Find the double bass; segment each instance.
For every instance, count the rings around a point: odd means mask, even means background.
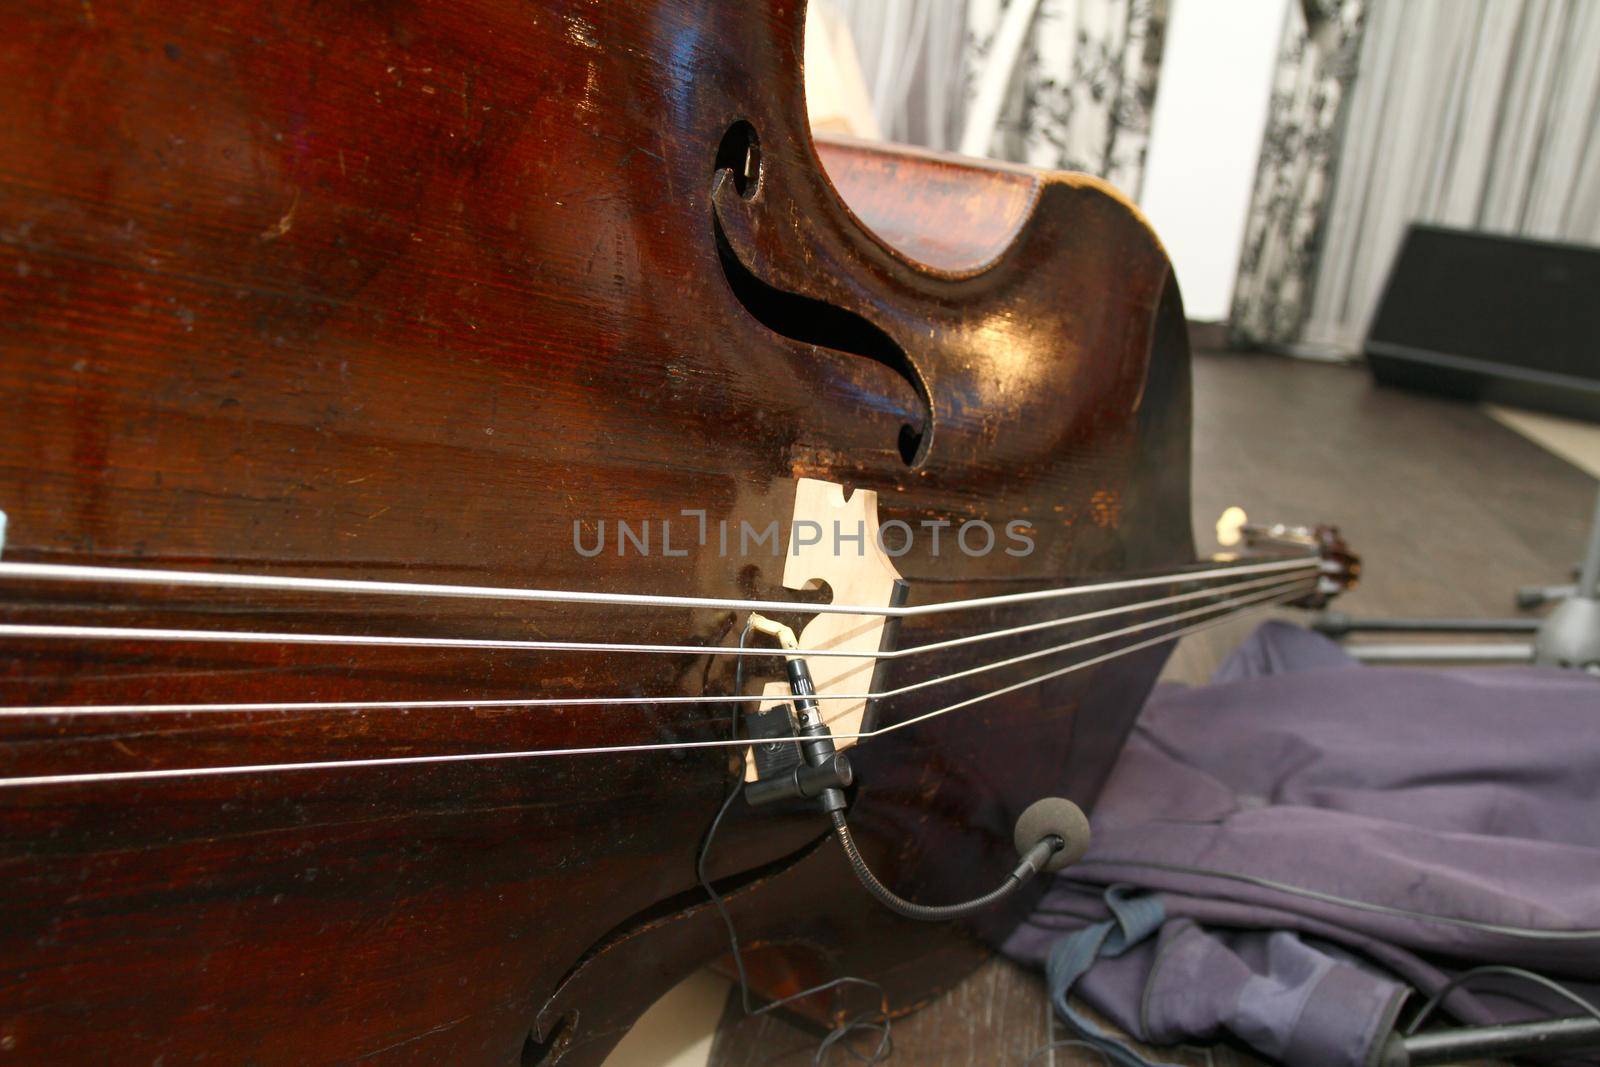
[[[750,725],[766,716],[768,749],[793,752],[784,663],[807,662],[853,780],[840,790],[858,854],[896,895],[934,904],[979,896],[1016,867],[1015,822],[1041,796],[1090,806],[1174,638],[1232,611],[1315,594],[1327,579],[1315,554],[1199,562],[1190,534],[1188,358],[1181,301],[1166,254],[1134,207],[1096,179],[811,137],[802,89],[800,0],[183,3],[173,0],[23,1],[0,10],[0,398],[0,1062],[598,1063],[648,1004],[693,969],[728,958],[728,934],[696,871],[702,860],[739,937],[751,990],[771,1001],[848,974],[870,979],[894,1013],[913,1009],[966,974],[1028,907],[1028,889],[953,923],[926,924],[892,913],[860,887],[830,822],[802,797],[759,806],[730,800],[763,778]],[[861,1008],[860,990],[839,985],[791,1005],[825,1025]],[[751,627],[753,614],[797,636],[791,655]]]

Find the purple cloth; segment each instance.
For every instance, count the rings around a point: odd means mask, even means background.
[[[1517,965],[1558,979],[1593,1000],[1600,975],[1600,681],[1575,672],[1516,667],[1447,671],[1359,667],[1333,641],[1286,624],[1267,623],[1200,688],[1162,687],[1151,698],[1097,805],[1089,854],[1057,881],[1003,951],[1040,965],[1064,934],[1109,919],[1104,890],[1115,885],[1149,891],[1165,919],[1152,938],[1088,969],[1074,990],[1132,1034],[1156,1044],[1231,1035],[1286,1063],[1357,1067],[1375,1062],[1410,986],[1431,993],[1460,969],[1486,963]],[[1445,1002],[1450,1014],[1467,1023],[1485,1023],[1576,1012],[1521,983],[1477,981]]]

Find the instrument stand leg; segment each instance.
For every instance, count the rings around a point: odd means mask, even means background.
[[[1390,643],[1369,643],[1347,646],[1346,651],[1359,662],[1382,664],[1398,663],[1411,664],[1530,664],[1534,662],[1534,646],[1524,642],[1451,643],[1394,642]]]
[[[1426,1065],[1458,1063],[1468,1059],[1513,1057],[1600,1048],[1600,1021],[1585,1015],[1532,1022],[1485,1026],[1440,1029],[1405,1037],[1398,1034],[1390,1036],[1380,1061],[1382,1067],[1422,1067]]]
[[[1532,633],[1533,643],[1456,644],[1378,643],[1349,646],[1350,653],[1364,662],[1424,662],[1531,663],[1583,670],[1600,675],[1600,492],[1598,492],[1585,555],[1574,586],[1568,591],[1560,587],[1518,590],[1518,606],[1530,607],[1559,597],[1558,605],[1543,619],[1356,619],[1340,613],[1324,613],[1312,623],[1314,629],[1337,638],[1353,632],[1463,633]]]
[[[1568,598],[1576,594],[1577,586],[1572,584],[1548,586],[1525,586],[1518,589],[1516,595],[1516,605],[1519,610],[1532,610],[1550,603]],[[1573,572],[1575,579],[1577,572],[1576,567]]]
[[[1356,632],[1455,633],[1534,633],[1539,629],[1540,620],[1528,618],[1483,619],[1457,618],[1364,618],[1354,617],[1338,612],[1324,612],[1313,621],[1312,628],[1328,636],[1337,637]]]

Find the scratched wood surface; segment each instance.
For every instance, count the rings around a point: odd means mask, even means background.
[[[1255,356],[1207,353],[1195,357],[1195,534],[1203,549],[1212,539],[1211,524],[1225,507],[1238,503],[1258,519],[1337,521],[1366,562],[1363,584],[1338,603],[1352,614],[1509,615],[1514,587],[1562,580],[1581,551],[1593,498],[1593,479],[1467,405],[1374,387],[1362,370]],[[1052,1020],[1041,977],[1003,960],[993,960],[929,1007],[894,1023],[894,1064],[958,1067],[1025,1064],[1031,1054],[1066,1036]],[[711,1067],[796,1067],[810,1063],[817,1036],[770,1017],[748,1021],[730,999],[711,1054]],[[1235,621],[1182,640],[1163,674],[1167,680],[1200,684],[1259,618]],[[1232,1046],[1160,1050],[1159,1059],[1189,1067],[1256,1065],[1262,1061]],[[1058,1067],[1097,1067],[1105,1061],[1092,1052],[1062,1047],[1033,1061]]]

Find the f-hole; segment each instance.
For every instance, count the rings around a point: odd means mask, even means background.
[[[923,379],[903,349],[888,334],[862,316],[820,300],[776,288],[756,276],[737,256],[714,209],[713,223],[722,271],[736,299],[755,319],[774,332],[792,340],[870,359],[892,370],[911,387],[919,404],[915,419],[901,426],[896,446],[906,465],[915,466],[924,459],[932,417],[931,402]],[[729,172],[735,191],[745,200],[753,200],[760,192],[764,169],[758,136],[752,125],[742,120],[730,126],[716,152],[714,173]]]
[[[568,1013],[556,1021],[545,1040],[539,1042],[531,1031],[525,1040],[520,1060],[520,1067],[544,1067],[550,1063],[570,1045],[575,1029],[576,1013]]]
[[[717,152],[714,171],[730,171],[736,190],[743,199],[752,199],[758,191],[761,177],[761,159],[759,138],[753,126],[748,121],[740,120],[732,125],[724,136]]]

